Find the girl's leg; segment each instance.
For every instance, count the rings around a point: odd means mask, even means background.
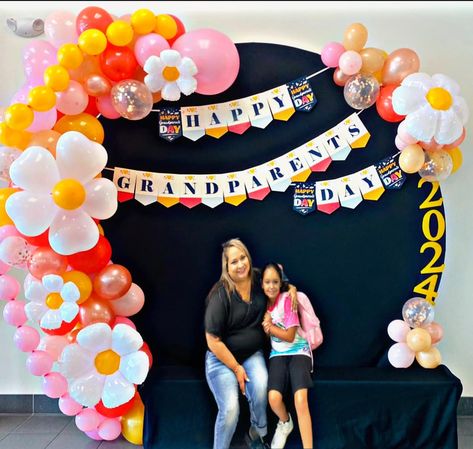
[[[294,395],[294,401],[297,414],[298,422],[302,441],[304,449],[313,449],[312,423],[308,403],[308,398],[307,396],[308,390],[305,388],[296,391]]]
[[[285,405],[283,401],[283,396],[279,391],[275,390],[270,390],[268,394],[268,398],[270,406],[272,410],[278,417],[280,421],[285,422],[289,419],[288,413]]]
[[[228,449],[237,425],[239,414],[239,406],[238,395],[239,387],[234,373],[225,365],[216,358],[214,354],[208,351],[206,357],[206,361],[205,365],[207,382],[217,402],[218,410],[214,431],[214,449]]]

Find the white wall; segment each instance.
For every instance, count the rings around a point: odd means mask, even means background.
[[[341,41],[346,26],[359,21],[367,27],[369,34],[367,46],[381,48],[389,52],[405,46],[416,51],[421,61],[421,70],[430,74],[443,73],[452,77],[460,84],[463,96],[473,111],[473,31],[473,2],[256,2],[143,2],[65,2],[1,2],[0,7],[0,27],[1,69],[0,105],[7,105],[11,97],[24,81],[21,56],[28,40],[14,35],[5,25],[6,17],[45,17],[53,11],[66,10],[77,13],[87,6],[101,6],[112,14],[118,16],[146,7],[157,13],[169,13],[178,16],[189,30],[201,28],[214,28],[226,34],[235,42],[269,42],[292,46],[319,53],[327,41]],[[445,363],[463,382],[463,396],[473,396],[473,303],[472,299],[473,281],[472,234],[473,212],[471,197],[473,190],[473,118],[467,125],[467,138],[461,147],[465,158],[462,168],[442,184],[447,224],[446,267],[439,290],[435,319],[444,326],[445,336],[439,347]],[[12,342],[14,329],[0,320],[0,394],[24,394],[41,393],[39,379],[28,374],[25,367],[26,356],[15,348]]]

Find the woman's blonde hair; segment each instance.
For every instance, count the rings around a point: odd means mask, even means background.
[[[249,263],[249,275],[252,279],[253,275],[253,271],[252,260],[248,250],[245,244],[241,240],[237,238],[233,238],[222,244],[222,270],[220,280],[223,284],[228,296],[235,292],[236,288],[234,281],[232,280],[228,272],[228,251],[231,247],[235,247],[241,251],[247,256]]]

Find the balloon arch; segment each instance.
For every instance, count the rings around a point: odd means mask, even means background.
[[[117,210],[117,191],[114,184],[100,175],[107,162],[103,127],[97,118],[100,114],[109,119],[140,120],[150,113],[154,104],[162,99],[176,101],[183,95],[195,93],[210,95],[222,92],[232,85],[238,74],[240,61],[236,47],[226,35],[211,29],[188,31],[177,17],[141,9],[117,19],[100,7],[87,7],[77,15],[63,11],[53,12],[45,21],[46,40],[35,40],[28,44],[23,54],[26,82],[14,96],[9,107],[3,110],[0,125],[0,174],[10,185],[0,190],[0,298],[7,301],[3,313],[5,321],[16,328],[14,342],[18,348],[28,354],[26,365],[31,374],[42,377],[43,393],[59,400],[59,408],[65,415],[74,416],[78,428],[94,439],[113,440],[122,434],[131,443],[142,444],[144,408],[136,386],[145,381],[153,356],[130,318],[144,306],[144,294],[127,268],[111,261],[112,249],[100,225],[100,220],[110,218]],[[418,74],[419,59],[413,50],[401,49],[389,54],[380,49],[366,48],[367,30],[360,24],[354,24],[346,31],[343,44],[331,41],[320,53],[326,66],[335,68],[333,81],[344,88],[345,99],[355,110],[375,105],[381,117],[389,121],[401,121],[395,145],[402,151],[399,163],[406,173],[418,172],[428,180],[442,180],[461,164],[459,145],[465,137],[464,125],[468,111],[455,82],[443,75]],[[416,119],[417,110],[427,103],[413,90],[419,86],[430,93],[425,98],[439,119],[434,126]],[[24,292],[27,301],[16,299],[21,289],[19,282],[7,273],[12,266],[25,271]]]

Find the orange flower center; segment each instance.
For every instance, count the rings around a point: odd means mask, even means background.
[[[166,66],[162,72],[163,78],[167,81],[172,82],[176,81],[179,77],[180,75],[179,71],[176,67],[172,66]]]

